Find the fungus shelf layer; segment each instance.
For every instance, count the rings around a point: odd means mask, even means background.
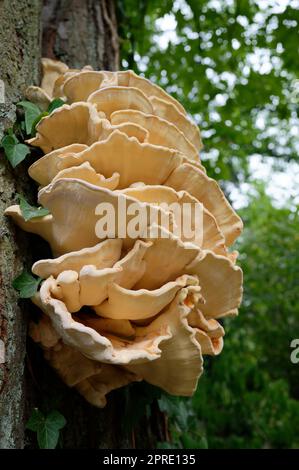
[[[208,177],[198,154],[202,146],[199,130],[178,101],[156,85],[130,71],[115,72],[69,69],[65,64],[43,58],[43,75],[41,87],[29,87],[26,93],[28,98],[44,108],[55,98],[61,98],[66,103],[42,119],[36,126],[36,135],[28,143],[42,149],[45,155],[29,167],[29,174],[39,185],[38,201],[51,214],[26,221],[19,206],[11,206],[5,211],[22,229],[41,235],[50,245],[54,258],[36,261],[31,270],[43,279],[40,289],[31,300],[40,308],[40,321],[30,325],[30,335],[43,349],[45,357],[68,386],[75,387],[92,405],[105,407],[107,392],[134,381],[145,380],[172,394],[188,396],[193,395],[203,369],[203,354],[216,355],[222,352],[224,329],[218,319],[237,314],[242,296],[242,271],[236,264],[237,253],[228,249],[242,231],[242,222],[215,181]],[[115,230],[99,234],[99,225],[103,230],[105,213],[101,209],[106,203],[114,212],[108,221]],[[181,229],[187,213],[188,235]],[[136,224],[136,211],[143,215]]]

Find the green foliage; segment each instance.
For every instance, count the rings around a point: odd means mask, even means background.
[[[298,126],[298,65],[296,44],[299,40],[299,9],[290,2],[287,6],[279,6],[279,2],[270,2],[270,7],[255,1],[212,2],[205,0],[158,1],[118,0],[119,31],[124,68],[130,68],[143,73],[170,92],[182,102],[201,128],[205,147],[202,155],[210,176],[219,179],[241,180],[248,175],[248,157],[254,154],[298,161],[298,149],[294,132],[289,132],[290,126]],[[163,26],[162,20],[168,19],[168,23]]]
[[[294,396],[299,399],[299,373],[289,359],[290,351],[289,346],[291,338],[298,337],[299,329],[299,307],[298,290],[299,268],[298,260],[299,246],[299,210],[290,201],[290,207],[275,208],[269,197],[266,196],[262,188],[258,188],[258,195],[242,213],[246,229],[242,238],[239,243],[241,256],[240,257],[244,274],[244,300],[240,318],[244,318],[244,327],[247,323],[246,331],[253,330],[261,345],[260,366],[269,367],[274,378],[285,378],[289,380],[291,390]]]
[[[47,111],[43,111],[36,105],[28,101],[20,101],[17,105],[18,107],[23,109],[25,111],[18,114],[17,120],[12,128],[7,130],[6,134],[1,141],[1,145],[7,158],[13,167],[14,168],[26,158],[26,156],[30,154],[30,147],[20,141],[25,141],[25,134],[28,137],[34,137],[36,133],[36,127],[42,118],[48,115],[56,109],[65,104],[63,100],[59,98],[55,98],[49,105]]]
[[[37,290],[42,279],[33,277],[29,272],[23,271],[18,277],[14,279],[12,285],[18,292],[19,290],[19,297],[22,298],[29,298],[33,297]]]
[[[32,124],[31,136],[34,137],[36,133],[36,127],[43,117],[45,117],[49,115],[49,112],[45,111],[44,112],[40,112],[40,113],[35,119]]]
[[[203,426],[198,419],[198,418],[192,405],[192,400],[175,397],[169,395],[163,394],[158,402],[161,411],[167,414],[170,424],[169,429],[171,436],[171,442],[167,442],[159,443],[159,448],[165,448],[206,449],[208,445],[205,435],[205,431]]]
[[[299,10],[295,2],[231,1],[186,0],[174,1],[118,0],[119,33],[121,40],[122,66],[143,74],[177,97],[199,125],[205,145],[202,156],[209,175],[215,179],[229,180],[235,183],[249,182],[249,164],[252,154],[275,158],[278,166],[283,164],[286,172],[289,160],[298,161],[298,75],[299,67],[297,57]],[[193,399],[173,398],[163,395],[158,402],[169,418],[171,441],[160,443],[158,447],[169,448],[195,447],[224,448],[274,448],[299,447],[299,368],[290,361],[290,341],[299,335],[298,277],[299,227],[298,209],[291,203],[285,208],[277,208],[261,187],[257,186],[256,193],[242,213],[246,230],[237,245],[244,274],[244,299],[238,319],[225,320],[226,334],[224,352],[217,358],[205,358],[205,371]]]
[[[34,134],[35,129],[35,125],[40,119],[41,111],[39,107],[33,103],[32,103],[28,101],[22,101],[18,103],[18,106],[20,106],[24,109],[25,113],[25,128],[27,135],[32,135],[33,132]]]
[[[20,209],[21,211],[25,221],[27,221],[33,218],[41,217],[45,216],[49,214],[49,210],[48,209],[41,206],[37,207],[31,205],[27,202],[25,198],[20,195],[18,195],[19,199]]]
[[[3,148],[6,156],[13,168],[15,168],[18,164],[22,162],[30,152],[30,150],[28,146],[24,144],[20,143],[15,134],[9,134],[4,136],[1,142],[1,145]]]
[[[32,413],[27,423],[26,427],[37,434],[37,440],[39,448],[44,449],[55,449],[58,443],[60,431],[66,424],[66,420],[62,414],[55,410],[51,411],[49,414],[45,415],[40,411],[36,407],[32,412]]]
[[[55,98],[54,101],[53,99],[49,105],[47,112],[49,114],[56,109],[64,105],[66,103],[61,99],[59,98]]]
[[[298,366],[290,362],[290,342],[292,338],[297,338],[299,333],[299,313],[298,290],[299,266],[298,260],[299,246],[299,212],[295,207],[276,208],[261,187],[257,187],[257,194],[241,212],[245,225],[245,231],[237,247],[240,252],[240,260],[244,273],[244,298],[239,317],[224,322],[226,332],[224,350],[219,357],[210,359],[205,356],[205,372],[199,382],[198,390],[192,399],[174,399],[175,408],[163,406],[170,418],[173,446],[189,445],[184,436],[193,439],[194,432],[198,430],[200,437],[190,442],[200,443],[202,438],[206,438],[209,448],[299,448],[299,381]]]
[[[34,124],[41,112],[37,106],[27,101],[22,101],[17,104],[19,107],[24,109],[24,112],[18,112],[17,119],[12,128],[8,129],[1,142],[1,146],[3,149],[6,156],[13,168],[20,164],[30,153],[30,149],[29,146],[21,142],[25,140],[25,135],[32,136],[35,131]]]
[[[49,105],[47,111],[42,111],[38,106],[33,103],[29,101],[22,101],[16,104],[24,109],[25,113],[24,117],[25,121],[25,128],[26,134],[33,137],[36,133],[36,127],[42,118],[48,116],[51,112],[65,104],[63,100],[59,98],[54,98]]]

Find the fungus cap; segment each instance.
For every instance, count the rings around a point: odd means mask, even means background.
[[[105,407],[107,392],[135,381],[144,380],[174,395],[192,396],[203,369],[203,355],[219,355],[223,347],[224,328],[217,319],[237,314],[242,297],[242,271],[236,264],[237,252],[228,250],[242,230],[242,221],[231,206],[216,181],[208,177],[198,155],[202,145],[199,130],[178,101],[156,85],[130,71],[92,71],[89,67],[79,70],[49,59],[43,59],[43,77],[41,87],[31,86],[25,94],[45,110],[54,97],[61,97],[65,103],[36,124],[36,136],[27,142],[41,148],[45,155],[30,165],[29,174],[39,184],[38,203],[49,210],[49,215],[25,219],[20,206],[11,206],[5,212],[24,230],[40,235],[49,243],[55,258],[36,261],[32,268],[33,273],[43,279],[39,290],[32,299],[41,311],[39,323],[30,325],[30,336],[41,345],[45,357],[67,385],[76,388],[92,405]],[[136,213],[145,215],[136,221]],[[113,210],[109,215],[107,206]]]

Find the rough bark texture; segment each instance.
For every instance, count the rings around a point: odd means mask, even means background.
[[[73,67],[80,67],[88,64],[98,69],[116,70],[119,66],[119,53],[117,29],[114,2],[110,0],[45,0],[42,16],[43,24],[43,52],[44,56],[52,58],[58,58],[62,61]]]
[[[26,330],[28,316],[34,314],[34,308],[29,301],[19,302],[11,284],[15,276],[20,273],[24,264],[29,269],[35,258],[49,257],[48,247],[36,237],[23,233],[14,227],[3,215],[3,210],[16,200],[16,192],[25,194],[31,200],[36,189],[25,173],[30,160],[13,170],[1,153],[0,164],[0,227],[1,231],[0,324],[0,448],[19,448],[36,446],[36,437],[31,433],[25,433],[25,424],[34,405],[45,411],[59,409],[67,419],[67,425],[62,434],[62,444],[64,448],[83,448],[128,447],[132,445],[132,435],[128,436],[121,427],[121,415],[123,411],[125,394],[122,390],[110,394],[108,406],[105,410],[99,410],[89,405],[74,391],[67,388],[43,360],[41,351],[29,339],[26,355]],[[0,136],[15,120],[16,103],[28,85],[39,83],[39,68],[41,52],[46,56],[62,60],[72,67],[80,67],[87,63],[96,68],[114,69],[118,67],[118,45],[113,0],[47,0],[42,6],[40,0],[0,0],[0,79],[5,82],[6,102],[0,105]],[[144,426],[142,445],[149,441],[148,429]],[[3,345],[6,356],[1,358]],[[153,427],[159,426],[154,422]]]
[[[1,153],[0,162],[0,205],[1,255],[0,264],[1,268],[0,287],[0,331],[1,345],[4,351],[0,366],[0,447],[9,448],[22,447],[24,442],[24,408],[25,404],[24,365],[26,334],[26,322],[22,310],[18,305],[17,297],[11,286],[12,279],[21,271],[24,261],[31,262],[25,255],[28,251],[28,240],[26,236],[15,231],[11,224],[4,218],[3,211],[15,198],[16,192],[26,192],[30,191],[29,181],[22,165],[14,172]],[[37,83],[39,76],[40,52],[40,5],[38,0],[25,0],[21,2],[16,0],[5,0],[0,2],[0,78],[5,84],[5,103],[0,104],[0,138],[2,137],[4,129],[12,125],[15,119],[15,103],[19,100],[29,83]]]

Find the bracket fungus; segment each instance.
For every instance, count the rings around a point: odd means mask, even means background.
[[[42,107],[58,96],[66,103],[41,120],[36,127],[36,136],[28,141],[31,145],[40,147],[45,155],[30,166],[29,174],[39,185],[38,202],[50,211],[48,215],[27,220],[17,204],[5,211],[22,229],[40,235],[50,244],[54,258],[36,261],[31,271],[42,278],[41,288],[31,299],[41,310],[39,322],[30,324],[30,336],[42,347],[45,357],[67,385],[76,388],[92,405],[105,407],[107,393],[130,382],[144,380],[174,395],[192,396],[203,369],[203,354],[216,355],[222,351],[224,330],[218,319],[237,314],[242,296],[242,271],[236,264],[237,253],[228,250],[242,230],[242,222],[229,203],[216,181],[208,177],[198,154],[202,146],[199,130],[179,102],[156,85],[130,71],[115,72],[71,69],[61,62],[43,59],[43,76],[41,87],[28,87],[27,96]]]

